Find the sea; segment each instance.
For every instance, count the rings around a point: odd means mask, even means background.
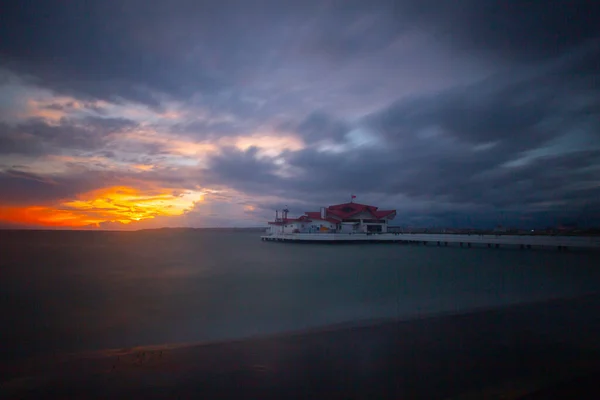
[[[53,354],[171,343],[192,343],[237,339],[291,331],[301,331],[342,323],[354,323],[387,318],[411,319],[446,313],[463,313],[484,308],[595,293],[600,289],[600,251],[576,251],[560,252],[555,249],[479,248],[442,247],[395,244],[307,244],[262,242],[259,232],[189,229],[167,229],[131,232],[87,231],[0,231],[0,362]]]

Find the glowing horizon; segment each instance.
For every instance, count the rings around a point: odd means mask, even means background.
[[[109,222],[117,222],[125,225],[162,216],[179,216],[192,209],[195,205],[203,200],[204,193],[191,191],[176,193],[168,189],[157,189],[144,191],[124,186],[115,186],[95,190],[80,194],[76,198],[49,205],[37,205],[21,207],[14,206],[10,207],[0,206],[0,220],[14,224],[39,225],[49,227],[83,227],[98,226],[102,223]]]

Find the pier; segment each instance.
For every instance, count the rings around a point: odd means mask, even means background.
[[[346,243],[350,242],[365,243],[412,243],[424,245],[446,246],[451,245],[463,247],[470,247],[474,245],[497,248],[503,246],[519,247],[523,249],[530,249],[536,247],[554,248],[560,250],[565,250],[569,248],[600,249],[600,236],[563,236],[509,235],[451,234],[434,234],[424,233],[420,234],[404,233],[363,234],[357,233],[347,234],[339,233],[278,233],[261,236],[261,240],[265,241],[284,242],[327,243]]]
[[[353,201],[354,195],[350,202],[323,207],[319,211],[307,212],[296,218],[289,217],[287,208],[275,211],[275,219],[270,222],[265,235],[261,236],[261,240],[272,242],[319,243],[410,243],[422,245],[447,246],[451,245],[469,248],[477,246],[482,247],[496,248],[507,246],[529,249],[536,247],[553,248],[563,251],[570,248],[591,249],[600,249],[600,236],[560,236],[525,234],[495,233],[436,233],[392,232],[398,228],[388,225],[396,216],[396,210],[381,210],[376,206],[357,203]]]

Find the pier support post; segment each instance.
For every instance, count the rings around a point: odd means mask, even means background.
[[[527,249],[531,249],[531,245],[527,245]]]
[[[491,246],[491,244],[488,243],[487,246],[489,249]]]
[[[498,248],[499,248],[499,244],[496,244],[495,247]]]
[[[440,241],[438,241],[437,244],[438,248],[440,245]]]
[[[448,244],[448,242],[444,242],[444,246],[447,246]]]
[[[471,247],[471,243],[469,241],[468,245],[469,249]]]

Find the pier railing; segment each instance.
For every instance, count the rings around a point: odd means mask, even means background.
[[[494,246],[508,245],[550,247],[565,248],[569,247],[578,248],[593,248],[600,249],[600,237],[596,236],[551,236],[517,235],[451,234],[407,233],[374,233],[370,234],[362,233],[286,233],[262,236],[263,240],[290,241],[299,241],[330,242],[334,241],[355,242],[407,242],[434,243],[440,245],[446,245],[450,243],[464,245],[476,244]]]

